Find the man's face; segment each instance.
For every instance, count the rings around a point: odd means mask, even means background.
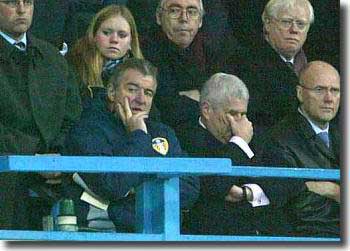
[[[283,56],[287,58],[292,58],[299,52],[303,45],[306,39],[310,24],[309,16],[310,14],[309,10],[305,4],[300,3],[295,7],[287,9],[282,9],[277,13],[277,17],[271,17],[265,26],[267,34],[267,37],[272,47],[279,53]]]
[[[104,21],[99,28],[96,33],[95,37],[96,45],[99,50],[104,58],[108,60],[111,59],[119,59],[125,56],[127,52],[131,47],[131,34],[130,27],[128,23],[124,17],[117,15],[119,16],[112,17]]]
[[[124,73],[120,78],[120,82],[117,90],[116,91],[116,96],[114,101],[116,106],[117,103],[124,104],[125,97],[128,99],[130,108],[133,115],[134,115],[140,112],[149,112],[151,108],[153,98],[155,94],[156,88],[156,84],[154,78],[151,76],[145,76],[137,70],[131,69],[127,69]]]
[[[317,124],[322,128],[323,127],[336,116],[339,107],[340,99],[340,81],[339,76],[335,70],[331,68],[323,67],[319,67],[309,72],[304,79],[303,85],[297,87],[297,93],[299,101],[301,105],[302,110],[306,113],[313,122]]]
[[[16,4],[4,1],[0,1],[0,30],[13,38],[17,40],[20,39],[23,35],[29,28],[31,26],[34,6],[34,0],[19,0]]]
[[[192,42],[202,24],[202,14],[198,12],[200,11],[200,4],[199,0],[166,0],[163,7],[162,12],[157,14],[157,23],[162,26],[163,31],[171,41],[181,48],[187,48]],[[179,13],[180,12],[179,16],[177,18],[175,13]],[[200,15],[196,17],[195,13],[199,13]]]
[[[227,118],[227,114],[229,114],[237,121],[241,120],[247,114],[248,101],[243,99],[231,98],[226,104],[221,107],[215,107],[211,106],[209,110],[208,114],[205,119],[206,119],[206,125],[208,130],[219,140],[223,142],[227,143],[233,135],[231,129],[230,124]]]

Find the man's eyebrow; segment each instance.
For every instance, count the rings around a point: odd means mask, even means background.
[[[169,5],[168,8],[173,7],[183,8],[184,7],[176,3],[173,3]],[[190,8],[194,8],[199,9],[198,7],[194,5],[189,5],[191,6],[186,6],[186,9]]]
[[[128,82],[127,85],[130,86],[131,85],[132,86],[139,87],[139,84],[138,84],[134,82]]]

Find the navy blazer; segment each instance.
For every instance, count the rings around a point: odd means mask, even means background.
[[[173,157],[183,157],[187,155],[181,149],[173,130],[163,124],[151,121],[147,121],[148,135],[141,130],[137,130],[130,133],[127,132],[121,120],[112,113],[108,111],[106,100],[98,99],[93,99],[88,109],[84,110],[80,121],[71,131],[66,143],[66,153],[72,155],[116,156]],[[107,173],[87,174],[80,174],[91,189],[103,198],[112,201],[113,205],[124,204],[124,200],[125,196],[130,189],[139,185],[146,180],[150,178],[155,178],[154,175],[119,173]],[[199,182],[197,178],[187,177],[182,177],[180,180],[180,204],[182,209],[186,209],[190,208],[198,197],[199,189]],[[125,219],[125,223],[121,224],[120,211],[109,207],[109,214],[112,220],[118,225],[130,225],[132,229],[134,222],[134,212],[129,212],[134,202],[135,201],[128,199],[127,212],[122,214]],[[156,151],[152,145],[155,138],[165,138],[168,142],[169,149],[165,156]],[[78,204],[81,191],[79,188],[78,191],[72,192],[70,196],[76,197]]]

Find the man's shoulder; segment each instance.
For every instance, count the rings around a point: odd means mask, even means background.
[[[65,62],[65,60],[63,56],[62,56],[57,48],[48,42],[44,40],[38,38],[31,34],[30,34],[29,38],[31,46],[38,50],[43,56],[48,57],[53,57],[58,61]]]
[[[271,130],[267,132],[267,136],[265,138],[272,140],[281,144],[293,144],[297,143],[301,140],[304,140],[306,134],[311,133],[311,127],[303,116],[296,111],[289,114],[285,117],[271,129]]]

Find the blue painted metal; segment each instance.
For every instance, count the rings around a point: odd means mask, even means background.
[[[163,234],[138,234],[116,233],[105,233],[83,232],[74,232],[52,231],[32,231],[10,230],[0,230],[0,239],[11,240],[31,240],[54,241],[121,241],[119,242],[128,241],[136,241],[134,242],[143,241],[173,241],[175,240],[167,240]],[[199,241],[220,241],[243,242],[340,242],[340,238],[318,238],[296,237],[290,237],[250,236],[237,236],[215,235],[181,235],[176,241],[190,241],[194,242]]]
[[[179,185],[179,176],[186,175],[214,175],[237,176],[270,177],[288,177],[336,180],[340,180],[340,170],[297,168],[231,166],[231,161],[227,159],[195,158],[152,158],[130,157],[88,157],[46,156],[2,156],[0,160],[0,172],[15,171],[23,172],[34,171],[89,172],[113,172],[146,173],[158,174],[159,179],[147,181],[137,190],[136,204],[137,208],[137,230],[141,233],[132,234],[110,233],[42,231],[32,231],[0,230],[0,239],[13,240],[44,240],[67,241],[199,241],[270,242],[282,241],[293,242],[299,241],[318,242],[322,241],[331,242],[340,242],[339,238],[278,237],[262,236],[236,236],[202,235],[180,235],[180,226]]]
[[[106,233],[84,232],[75,232],[53,231],[31,231],[9,230],[0,230],[0,239],[5,240],[31,240],[54,241],[129,241],[164,241],[164,234],[139,234],[117,233]]]
[[[245,242],[340,242],[340,238],[324,238],[302,237],[295,237],[273,236],[238,236],[218,235],[181,235],[181,240],[184,241],[222,241]]]
[[[136,230],[138,233],[157,234],[163,233],[163,218],[161,217],[163,213],[164,202],[163,198],[164,190],[163,180],[153,180],[145,182],[137,188],[136,193]]]
[[[219,171],[226,174],[231,172],[231,160],[227,159],[211,158],[182,158],[138,157],[107,157],[73,156],[24,156],[15,155],[11,156],[4,156],[0,157],[0,171],[15,171],[19,172],[38,171],[43,172],[47,171],[66,172],[117,172],[140,173],[156,173],[162,175],[200,175],[211,174],[215,175]]]
[[[172,178],[164,181],[164,214],[163,219],[164,217],[163,225],[164,223],[164,234],[166,240],[175,241],[180,239],[180,209],[179,186],[179,178]]]
[[[303,178],[307,178],[321,180],[340,180],[340,169],[330,169],[298,168],[292,168],[270,167],[266,167],[244,166],[233,166],[231,173],[224,175],[231,176],[236,176],[259,177],[276,177]]]

